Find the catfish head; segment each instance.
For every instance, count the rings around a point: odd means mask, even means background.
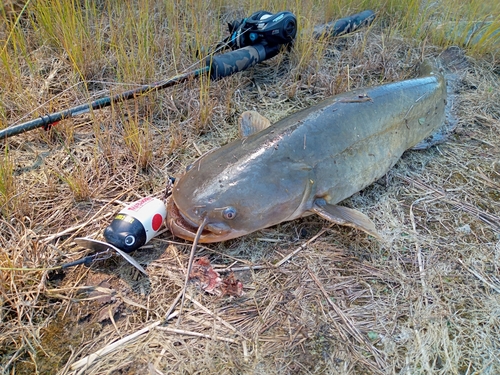
[[[233,142],[202,157],[189,167],[184,175],[176,180],[167,203],[167,226],[174,235],[187,240],[193,240],[200,225],[207,218],[206,224],[199,240],[200,243],[218,242],[231,239],[295,218],[303,201],[310,190],[309,176],[311,168],[292,162],[287,157],[281,158],[275,152],[271,163],[265,155],[271,152],[269,143],[258,141],[259,146],[252,148],[252,141],[248,138],[246,143],[240,140]]]

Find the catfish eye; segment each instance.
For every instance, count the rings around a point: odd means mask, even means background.
[[[228,207],[226,207],[223,212],[223,217],[228,220],[230,220],[236,217],[237,211],[236,213],[236,209],[230,206]]]

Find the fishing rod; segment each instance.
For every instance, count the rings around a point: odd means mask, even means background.
[[[240,21],[234,21],[228,24],[230,35],[223,41],[218,44],[216,50],[205,59],[205,66],[190,72],[178,75],[166,80],[147,85],[112,96],[105,97],[94,101],[40,117],[18,125],[8,127],[0,131],[0,139],[5,139],[41,127],[45,130],[49,130],[52,125],[62,120],[74,117],[98,109],[104,108],[123,101],[134,98],[152,91],[164,89],[208,73],[210,80],[216,80],[245,70],[261,62],[277,55],[283,47],[290,47],[293,43],[297,33],[297,19],[291,12],[285,11],[274,14],[266,11],[259,11]],[[375,17],[375,12],[368,10],[325,24],[319,25],[314,28],[313,34],[317,39],[325,35],[334,37],[353,32],[359,28],[371,24]],[[234,51],[219,55],[213,55],[227,47],[232,48]]]
[[[45,130],[49,130],[51,126],[62,120],[78,116],[88,112],[110,106],[114,103],[122,102],[156,90],[162,90],[208,73],[210,80],[217,80],[245,70],[261,62],[277,55],[283,47],[291,46],[297,34],[297,19],[291,12],[285,11],[274,14],[266,11],[259,11],[242,20],[228,23],[228,27],[230,34],[226,39],[218,44],[216,50],[205,59],[205,66],[190,72],[178,75],[166,80],[146,85],[115,95],[102,98],[58,112],[42,116],[24,123],[0,130],[0,140],[42,127]],[[375,12],[368,10],[326,24],[315,26],[313,35],[318,38],[324,35],[337,36],[352,32],[363,26],[369,25],[375,19]],[[213,55],[227,47],[232,48],[234,51],[219,55]]]
[[[283,47],[290,46],[294,41],[297,31],[297,24],[296,17],[290,12],[286,11],[273,14],[266,11],[259,11],[242,20],[229,23],[228,27],[231,35],[217,46],[216,50],[205,59],[205,66],[190,72],[178,75],[166,80],[146,85],[118,94],[102,98],[58,112],[42,116],[27,122],[0,130],[0,140],[13,136],[41,127],[45,130],[49,130],[52,125],[62,120],[74,117],[98,109],[110,106],[114,103],[122,102],[152,91],[164,89],[208,73],[210,80],[216,80],[245,70],[261,62],[277,55]],[[232,48],[233,51],[220,55],[213,55],[226,47]]]

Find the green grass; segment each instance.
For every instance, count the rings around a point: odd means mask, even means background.
[[[396,1],[392,0],[320,2],[316,0],[276,2],[268,1],[253,1],[243,4],[222,1],[204,2],[199,1],[159,2],[153,0],[129,2],[114,0],[106,2],[67,0],[41,0],[28,2],[24,8],[16,6],[17,12],[12,12],[8,1],[0,11],[0,77],[3,86],[0,109],[0,117],[4,127],[42,100],[50,100],[50,95],[40,99],[28,86],[33,81],[42,81],[46,75],[44,61],[55,58],[62,59],[71,70],[70,84],[81,82],[82,100],[88,95],[86,87],[88,81],[99,80],[139,84],[160,79],[171,73],[183,71],[196,62],[196,51],[205,49],[224,37],[225,20],[220,17],[225,10],[234,9],[235,16],[242,17],[260,9],[275,11],[289,9],[297,15],[300,27],[306,34],[308,28],[319,22],[325,22],[366,9],[373,9],[378,13],[380,22],[390,22],[392,30],[397,30],[409,37],[440,44],[444,46],[454,43],[464,43],[471,28],[479,22],[488,22],[470,47],[472,54],[483,54],[498,48],[498,34],[493,35],[500,26],[500,5],[494,0],[465,2],[454,0],[427,2],[412,0]],[[300,69],[313,57],[311,47],[306,38],[299,38],[297,52]],[[21,92],[28,97],[25,107],[9,106],[11,96]],[[200,100],[207,102],[201,95]]]
[[[113,0],[105,2],[68,0],[40,0],[23,3],[7,2],[0,11],[0,77],[3,88],[0,98],[0,120],[3,127],[44,101],[51,99],[50,94],[41,98],[36,96],[36,83],[46,79],[47,60],[60,58],[70,70],[71,78],[66,84],[83,83],[78,94],[82,100],[89,96],[87,82],[94,80],[140,84],[154,81],[188,69],[197,61],[196,52],[214,44],[225,35],[225,19],[220,18],[224,11],[231,10],[235,17],[242,17],[260,9],[275,11],[289,9],[297,15],[300,29],[307,35],[308,28],[319,22],[325,22],[366,9],[374,9],[378,14],[380,22],[391,23],[391,29],[410,37],[446,46],[453,43],[464,44],[471,29],[480,22],[487,22],[469,48],[472,54],[485,54],[498,50],[498,30],[500,26],[500,5],[495,0],[462,2],[458,0],[427,2],[412,0],[376,0],[321,2],[316,0],[275,2],[262,0],[239,3],[221,1],[203,2],[199,1],[161,2],[152,0],[128,2]],[[297,58],[301,69],[314,56],[308,39],[304,37],[297,42]],[[14,95],[25,95],[24,106],[12,104]],[[204,96],[199,99],[206,103]]]
[[[13,211],[15,206],[14,200],[17,193],[17,189],[16,182],[15,178],[13,174],[13,164],[8,152],[8,147],[6,147],[0,161],[0,213],[5,217],[9,217]]]

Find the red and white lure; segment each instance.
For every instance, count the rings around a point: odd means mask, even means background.
[[[145,197],[127,206],[116,215],[112,222],[104,231],[105,242],[89,238],[76,238],[75,241],[78,245],[100,252],[107,252],[110,248],[126,259],[126,260],[143,273],[147,275],[143,267],[129,255],[127,253],[134,251],[149,242],[157,234],[165,220],[167,214],[165,205],[162,200],[152,197]]]
[[[164,202],[159,199],[151,197],[145,197],[127,206],[117,214],[112,222],[104,231],[104,236],[107,242],[128,253],[137,249],[147,243],[157,234],[163,223],[166,217],[166,208]]]

